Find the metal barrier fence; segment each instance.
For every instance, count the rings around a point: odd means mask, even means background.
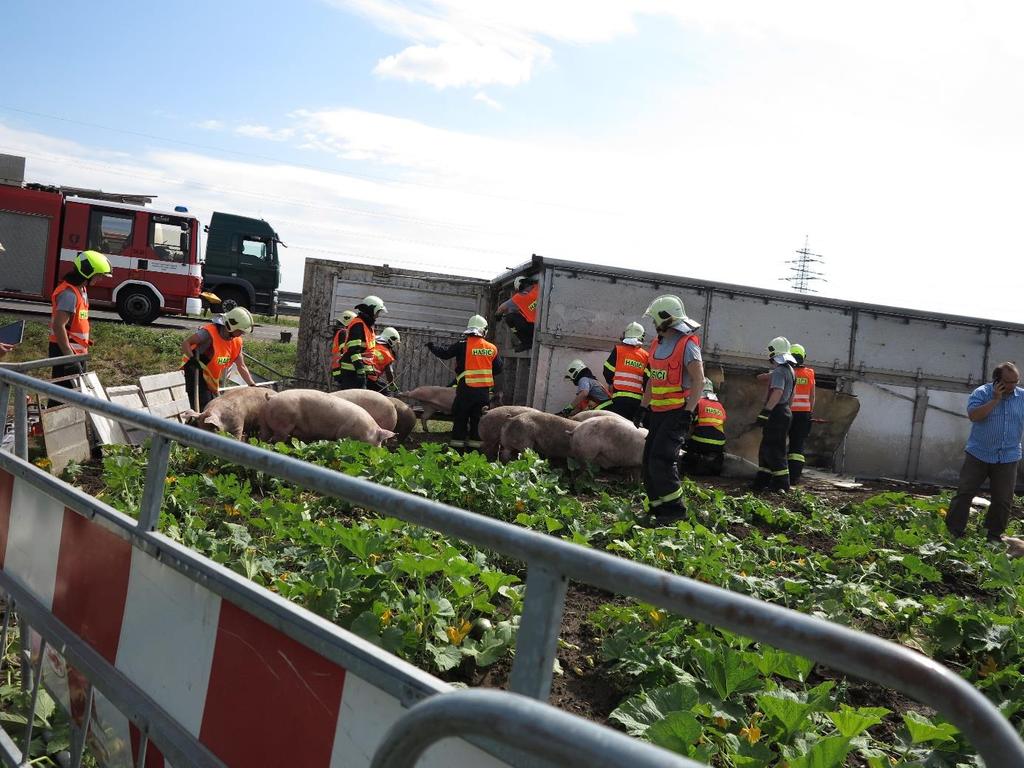
[[[0,467],[130,542],[133,549],[148,553],[162,565],[231,602],[293,641],[357,674],[380,677],[380,651],[344,635],[338,628],[224,570],[152,531],[158,519],[172,440],[265,472],[308,489],[382,512],[527,563],[526,594],[509,686],[512,691],[546,702],[549,694],[568,578],[640,600],[679,615],[709,623],[812,659],[840,671],[896,689],[935,709],[963,732],[989,766],[1024,768],[1024,745],[1006,718],[976,689],[944,666],[902,646],[832,623],[508,524],[179,424],[165,421],[0,368],[0,408],[6,408],[9,392],[14,394],[16,424],[29,389],[153,433],[138,523],[17,458],[0,455]],[[149,726],[157,743],[181,751],[205,746],[193,737],[183,743],[180,724],[145,706],[145,696],[132,698],[131,680],[116,680],[128,686],[127,707]],[[391,659],[399,674],[380,682],[383,689],[404,705],[439,691],[429,676]],[[45,606],[32,605],[31,597],[3,569],[0,573],[0,586],[27,603],[38,625],[47,625]],[[69,655],[100,676],[103,670],[89,652],[69,645]],[[15,440],[20,457],[26,456],[24,436]]]

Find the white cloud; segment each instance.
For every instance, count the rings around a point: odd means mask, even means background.
[[[195,123],[196,127],[206,130],[220,130],[225,127],[222,121],[215,119],[208,119]]]
[[[504,108],[502,104],[496,100],[492,98],[484,91],[479,91],[474,96],[474,100],[479,101],[497,111],[502,111]]]
[[[273,141],[285,141],[293,137],[295,133],[294,129],[290,128],[284,128],[275,130],[263,125],[243,124],[238,126],[234,129],[235,133],[246,137],[263,139]]]

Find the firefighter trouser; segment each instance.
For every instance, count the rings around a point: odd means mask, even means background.
[[[791,485],[799,484],[805,461],[804,449],[805,441],[811,430],[812,424],[810,411],[792,412],[792,419],[788,435],[788,466]]]
[[[522,346],[527,347],[532,346],[534,330],[534,324],[529,322],[520,313],[509,313],[504,315],[504,320],[516,337]]]
[[[754,483],[755,489],[789,490],[790,485],[787,458],[787,441],[792,415],[788,404],[779,404],[771,412],[767,423],[764,427],[760,446],[758,474]]]
[[[716,447],[695,443],[692,439],[687,441],[685,448],[685,453],[680,463],[681,470],[688,475],[703,475],[720,476],[722,472],[724,463],[724,447]]]
[[[632,422],[635,421],[639,413],[641,405],[641,400],[637,398],[618,396],[613,396],[610,404],[603,409],[612,412],[622,416]]]
[[[53,366],[51,375],[53,379],[85,373],[87,369],[86,361],[80,362]],[[52,358],[65,356],[56,342],[49,342],[48,351],[48,357]],[[67,380],[54,382],[56,385],[70,389],[76,388],[72,379]],[[47,403],[48,407],[55,407],[63,404],[62,402],[50,398]]]
[[[336,369],[333,373],[333,390],[362,389],[367,388],[367,378],[365,374],[355,372],[341,369]]]
[[[684,507],[678,468],[678,455],[689,427],[689,421],[684,421],[684,408],[669,411],[651,412],[649,432],[645,441],[643,456],[643,479],[646,493],[652,514],[658,514],[662,506]]]
[[[193,360],[189,360],[182,368],[184,375],[187,395],[192,409],[202,413],[217,394],[211,392],[198,366]],[[196,398],[198,390],[198,402]]]
[[[487,387],[470,387],[460,384],[456,390],[456,395],[452,408],[452,417],[453,423],[452,434],[450,443],[455,447],[463,447],[476,448],[480,446],[479,423],[483,409],[489,402],[489,391]]]

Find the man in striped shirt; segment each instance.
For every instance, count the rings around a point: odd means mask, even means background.
[[[956,539],[964,535],[971,503],[984,481],[988,478],[992,498],[984,522],[989,541],[999,541],[1006,528],[1013,499],[1018,464],[1022,456],[1021,440],[1024,429],[1024,389],[1019,386],[1020,375],[1017,366],[1011,362],[1004,362],[993,370],[993,382],[976,388],[969,398],[967,412],[971,423],[971,432],[965,450],[965,459],[961,470],[958,490],[951,503],[946,518],[946,527]]]

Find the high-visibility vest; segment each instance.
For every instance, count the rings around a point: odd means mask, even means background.
[[[361,318],[357,316],[351,320],[347,326],[336,333],[332,345],[332,361],[331,366],[332,372],[342,370],[369,374],[372,369],[370,358],[375,347],[375,335],[373,329]],[[351,331],[358,323],[363,327],[365,340],[351,338]],[[362,357],[362,364],[358,370],[349,359],[352,352],[358,352]],[[342,332],[344,332],[344,341],[340,340]]]
[[[518,292],[512,295],[511,299],[518,308],[525,319],[530,323],[534,323],[536,319],[536,311],[539,293],[539,285],[535,283],[528,292],[524,293]]]
[[[371,381],[377,381],[389,365],[393,363],[396,359],[390,348],[385,344],[379,344],[374,347],[371,353],[370,357],[374,370],[368,374],[367,378]]]
[[[799,366],[794,369],[794,388],[791,403],[791,412],[810,412],[812,408],[811,397],[815,390],[815,375],[813,369],[807,366]]]
[[[91,343],[90,337],[89,306],[87,296],[80,288],[66,281],[62,281],[56,288],[51,296],[52,318],[56,315],[58,297],[65,289],[73,290],[76,300],[75,308],[69,321],[66,325],[68,341],[73,354],[86,354]],[[58,342],[52,320],[49,341],[53,343]]]
[[[615,366],[606,361],[605,367],[613,372],[612,384],[613,398],[626,398],[641,399],[644,389],[644,381],[648,368],[649,354],[647,350],[638,345],[631,345],[620,343],[615,346]]]
[[[457,374],[457,380],[472,388],[491,388],[494,384],[493,373],[492,369],[494,361],[497,357],[497,347],[479,336],[469,335],[466,339],[463,371]]]
[[[687,344],[691,341],[699,346],[699,339],[694,333],[678,337],[676,345],[671,354],[663,359],[658,359],[655,354],[659,342],[655,340],[650,347],[648,363],[651,392],[650,408],[655,413],[683,408],[690,389],[684,390],[682,384],[685,367],[685,351]]]
[[[207,389],[215,395],[219,392],[221,380],[226,372],[242,352],[243,341],[241,337],[225,339],[221,336],[218,324],[210,323],[202,326],[202,330],[206,330],[212,340],[209,361],[198,360]],[[184,355],[181,362],[183,367],[192,358]],[[197,345],[192,345],[193,350]]]
[[[712,446],[724,446],[725,442],[724,428],[726,421],[726,412],[722,403],[705,397],[698,402],[696,413],[696,425],[691,439],[696,442]]]

